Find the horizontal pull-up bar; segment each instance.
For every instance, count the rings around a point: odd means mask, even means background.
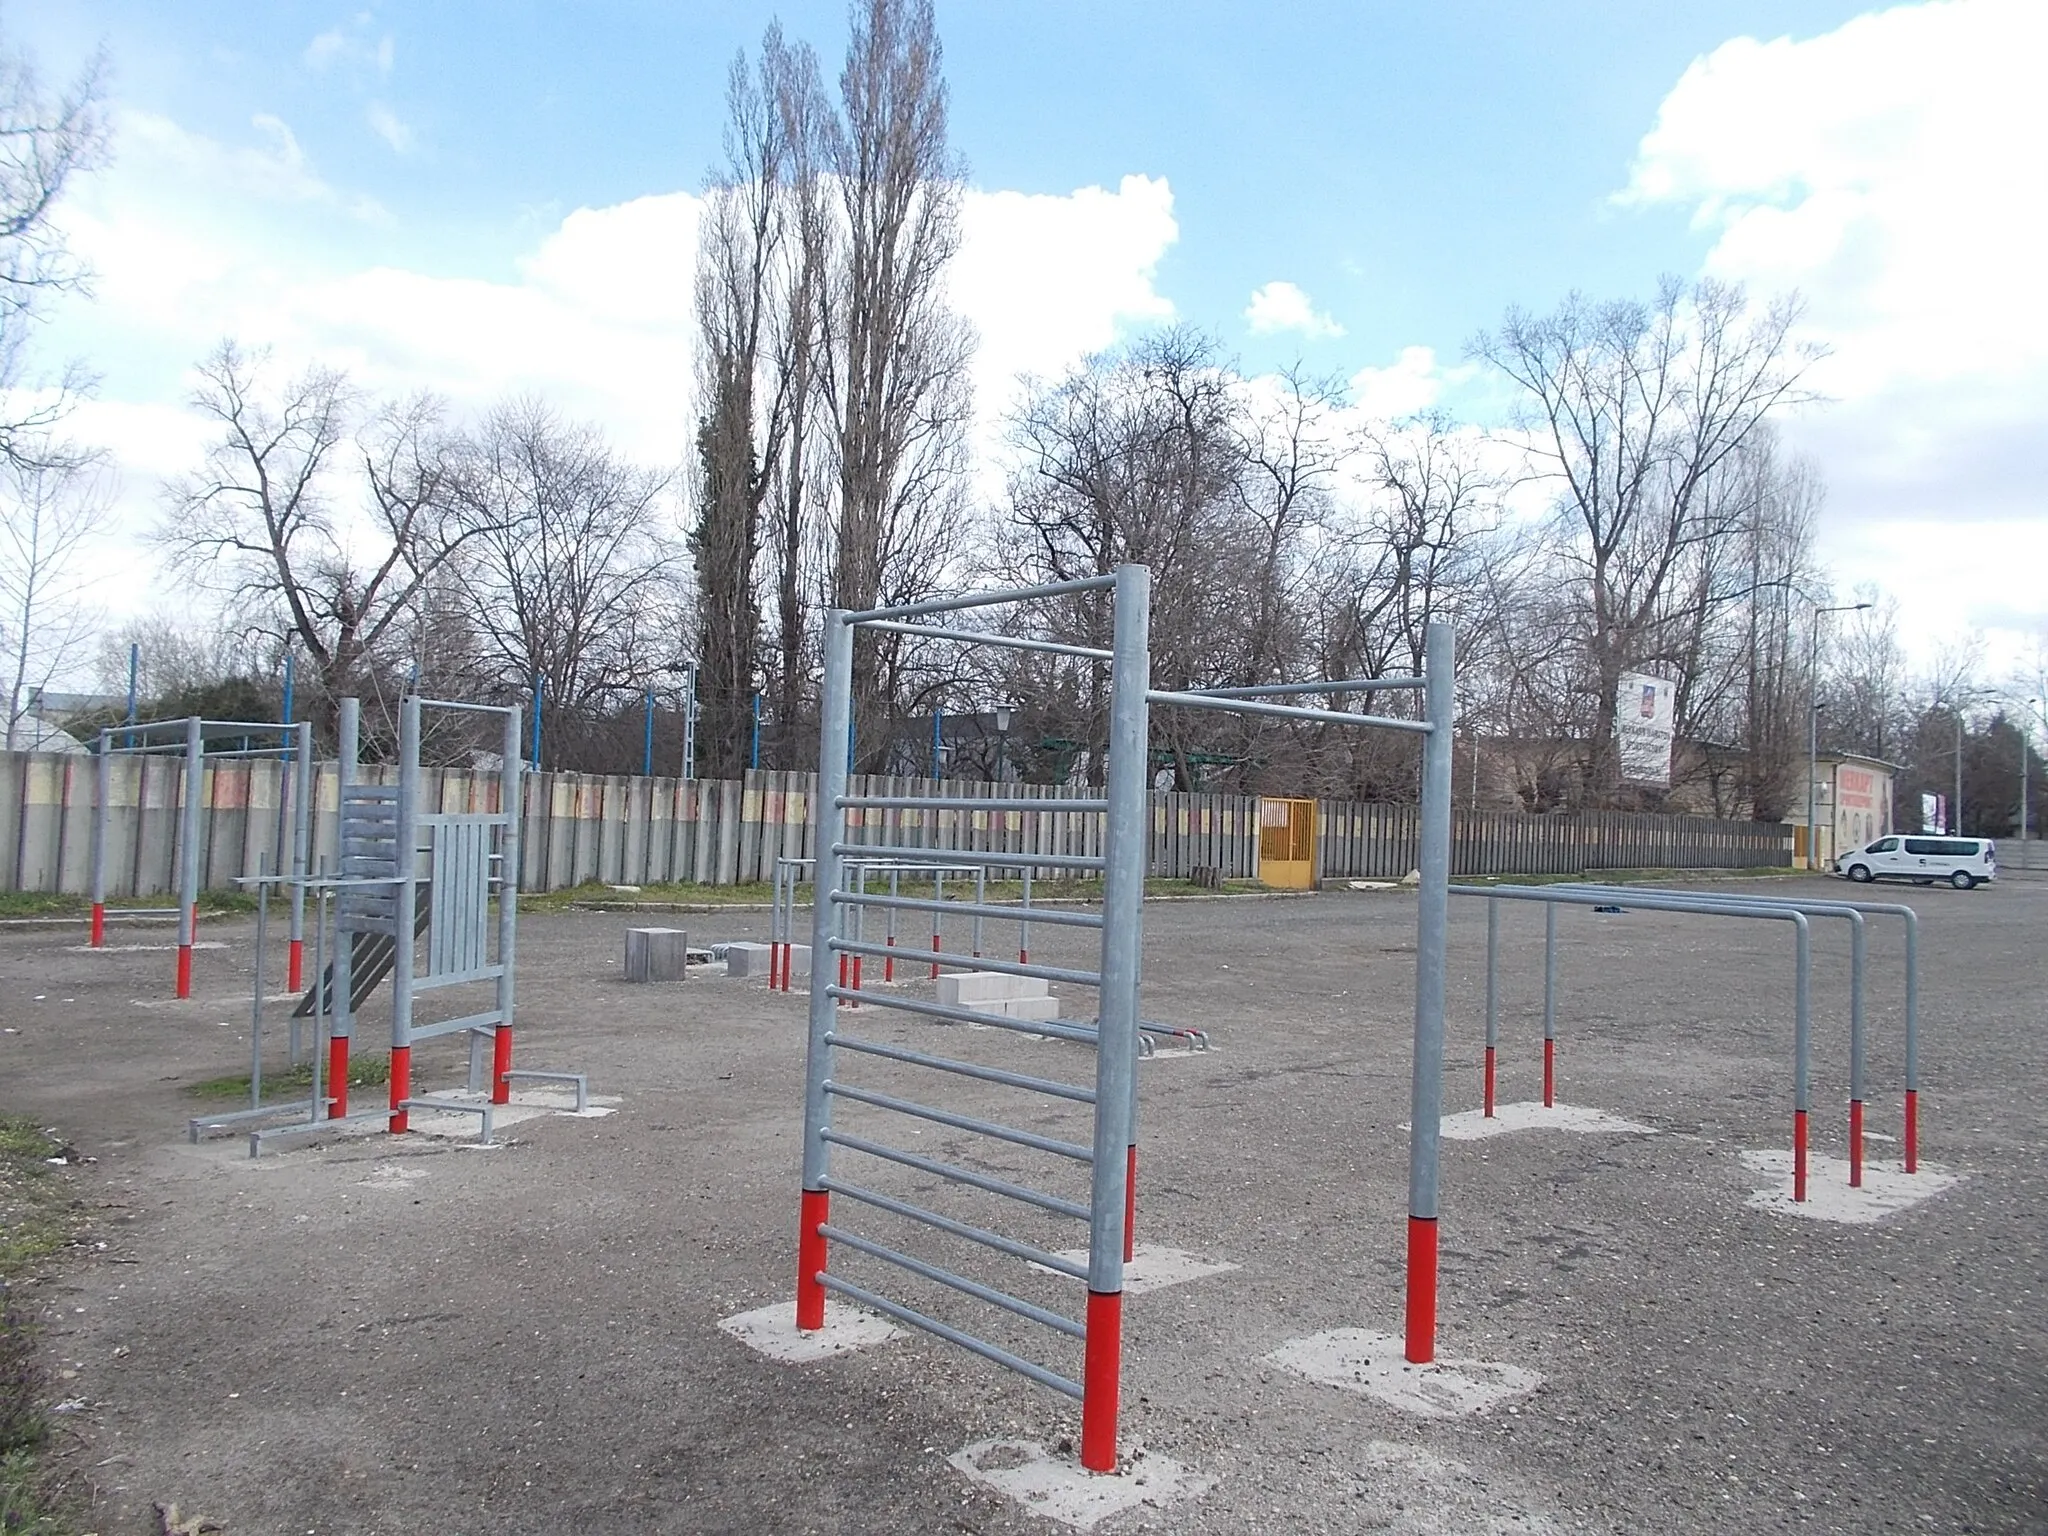
[[[1106,649],[976,631],[917,625],[887,620],[861,620],[863,627],[924,638],[941,639],[1007,649],[1106,660],[1112,658],[1112,652]]]
[[[1427,736],[1434,728],[1428,721],[1354,714],[1338,711],[1268,703],[1244,698],[1152,690],[1145,695],[1149,704],[1173,707],[1188,707],[1342,725],[1383,728]]]
[[[842,796],[835,801],[835,807],[846,809],[935,809],[980,810],[1005,812],[1060,811],[1100,813],[1108,811],[1109,803],[1106,799],[1052,798],[977,798],[962,796]]]
[[[418,701],[421,707],[461,712],[470,712],[510,716],[518,712],[519,705],[494,705],[436,699],[419,696]]]
[[[1104,858],[1019,851],[1007,852],[943,849],[923,849],[891,846],[841,843],[833,845],[831,852],[836,856],[857,861],[870,861],[871,869],[886,861],[899,861],[905,871],[986,867],[1012,867],[1067,868],[1088,871],[1102,871],[1107,867]]]
[[[1345,694],[1403,690],[1419,690],[1426,687],[1426,677],[1414,676],[1373,679],[1345,679],[1316,682],[1299,682],[1239,687],[1202,688],[1187,691],[1211,697],[1230,698],[1290,695]]]
[[[872,624],[876,621],[913,618],[928,614],[963,610],[1086,592],[1112,590],[1117,583],[1114,574],[1023,588],[974,593],[955,598],[941,599],[842,614],[839,621],[848,625]]]
[[[1072,911],[1015,905],[957,902],[896,896],[872,895],[842,891],[829,894],[833,902],[847,905],[897,910],[933,912],[949,916],[981,917],[1001,921],[1022,921],[1030,923],[1098,929],[1103,926],[1102,915],[1091,911]]]

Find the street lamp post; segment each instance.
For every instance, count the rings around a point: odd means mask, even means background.
[[[1006,703],[995,706],[994,713],[998,736],[998,751],[994,777],[997,782],[1007,782],[1007,737],[1014,712],[1014,706]]]
[[[1963,701],[1988,696],[1992,690],[1980,688],[1962,688],[1957,691],[1952,709],[1954,715],[1956,744],[1954,761],[1953,794],[1949,819],[1948,834],[1958,836],[1962,835],[1962,807],[1964,725],[1962,709]]]
[[[2029,831],[2029,737],[2033,720],[2040,708],[2040,700],[2030,697],[2026,702],[2029,712],[2023,719],[2020,729],[2021,758],[2019,836],[2022,868],[2030,868]]]
[[[1807,869],[1817,868],[1818,719],[1821,706],[1818,696],[1818,652],[1821,618],[1831,614],[1861,611],[1871,608],[1873,603],[1867,601],[1849,605],[1814,608],[1810,631],[1809,674],[1809,763],[1807,781],[1807,836],[1806,843]]]

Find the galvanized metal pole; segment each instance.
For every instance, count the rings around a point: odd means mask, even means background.
[[[251,1071],[250,1106],[253,1111],[261,1107],[262,1060],[262,1018],[268,915],[269,886],[265,878],[270,870],[267,856],[259,854],[257,872],[258,911],[256,923],[253,974],[251,1029]],[[295,1016],[290,1027],[295,1039],[298,1027]]]
[[[98,752],[95,768],[95,799],[90,840],[90,890],[89,947],[103,947],[105,934],[106,840],[112,783],[111,748],[112,732],[103,728],[98,737]]]
[[[1487,939],[1485,1036],[1483,1078],[1483,1116],[1489,1118],[1494,1117],[1496,1094],[1496,1054],[1498,1030],[1498,948],[1500,903],[1490,900],[1487,904]]]
[[[643,752],[643,776],[652,777],[653,760],[654,716],[655,712],[653,688],[649,686],[645,691],[645,714]]]
[[[402,700],[400,713],[399,774],[396,807],[396,854],[398,883],[395,887],[392,982],[392,1014],[389,1130],[395,1134],[406,1132],[410,1123],[406,1102],[411,1097],[410,1066],[417,901],[418,789],[421,717],[419,696],[410,694]]]
[[[1112,1472],[1116,1469],[1125,1245],[1142,950],[1142,903],[1148,853],[1149,637],[1150,569],[1128,563],[1116,571],[1107,792],[1108,805],[1092,1160],[1081,1462],[1091,1472]]]
[[[175,995],[182,1000],[191,997],[193,948],[196,938],[196,914],[203,858],[201,845],[204,775],[202,721],[195,715],[187,720],[179,922]]]
[[[1808,1129],[1811,949],[1809,925],[1804,915],[1793,913],[1797,941],[1796,964],[1794,1177],[1794,1201],[1803,1203],[1806,1198],[1808,1162]]]
[[[138,705],[139,643],[132,643],[129,648],[127,698],[125,722],[130,728],[136,724]],[[136,743],[132,730],[128,736],[126,745],[132,748]]]
[[[521,720],[518,706],[509,708],[505,722],[501,764],[500,809],[506,820],[501,837],[498,925],[498,956],[501,969],[496,981],[496,1008],[500,1016],[494,1032],[491,1101],[495,1104],[509,1103],[509,1073],[512,1069],[518,892],[522,871],[523,775],[517,749],[521,733]]]
[[[1557,954],[1557,907],[1546,906],[1543,1027],[1543,1105],[1547,1108],[1554,1107],[1554,1055],[1556,1008]]]
[[[844,799],[847,775],[844,746],[851,714],[853,635],[844,610],[832,609],[823,616],[820,741],[817,777],[818,842],[814,866],[811,982],[809,998],[796,1315],[799,1330],[822,1329],[825,1319],[825,1290],[818,1278],[827,1268],[827,1241],[822,1229],[829,1219],[829,1149],[825,1137],[830,1117],[826,1086],[832,1072],[831,1034],[836,1006],[825,976],[840,911],[832,897],[842,886],[842,857],[836,850],[846,841]]]
[[[310,866],[314,820],[317,810],[314,801],[313,736],[311,722],[299,722],[293,729],[295,745],[291,767],[294,780],[295,815],[292,822],[290,932],[287,991],[298,992],[303,984],[304,923],[306,895],[304,882]]]
[[[1439,1139],[1441,1113],[1455,691],[1455,632],[1449,624],[1431,623],[1425,630],[1425,712],[1431,732],[1424,741],[1420,816],[1416,986],[1412,1074],[1405,1354],[1410,1363],[1429,1364],[1435,1352],[1438,1242]]]
[[[330,989],[329,1077],[333,1099],[332,1118],[347,1116],[348,1064],[353,1025],[353,961],[356,934],[343,928],[342,915],[351,902],[346,892],[334,893],[334,946],[330,968],[331,978],[316,973],[315,986]],[[337,782],[337,872],[344,880],[350,872],[350,856],[346,841],[347,791],[356,781],[360,738],[360,701],[352,696],[339,700],[336,774]]]
[[[1919,1139],[1917,1029],[1917,915],[1906,911],[1905,980],[1905,1072],[1904,1115],[1904,1164],[1907,1174],[1917,1173]]]
[[[684,707],[682,776],[686,781],[695,777],[695,745],[697,706],[696,693],[697,667],[693,662],[686,671]]]

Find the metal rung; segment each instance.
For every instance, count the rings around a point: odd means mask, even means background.
[[[1021,1185],[827,1127],[821,1134],[827,1142],[991,1193],[1001,1195],[1052,1213],[1084,1221],[1090,1218],[1089,1207]]]
[[[1216,698],[1236,698],[1292,695],[1341,694],[1423,689],[1427,679],[1421,675],[1372,679],[1348,679],[1239,687],[1218,687],[1186,690],[1191,693]]]
[[[931,809],[955,809],[1015,812],[1049,810],[1094,813],[1106,812],[1110,806],[1106,799],[1035,799],[977,798],[952,796],[844,796],[835,801],[836,808]]]
[[[1168,691],[1149,690],[1145,696],[1148,704],[1170,707],[1186,707],[1341,725],[1382,728],[1415,734],[1430,735],[1433,727],[1426,721],[1378,716],[1263,702],[1254,699]]]
[[[1048,1137],[995,1122],[957,1114],[930,1106],[826,1079],[822,1087],[827,1094],[1040,1151],[1092,1164],[1094,1152],[1089,1147]]]
[[[470,1029],[492,1028],[505,1022],[501,1009],[415,1027],[409,1031],[409,1038],[413,1042]]]
[[[1106,649],[975,631],[916,625],[884,620],[868,620],[865,627],[920,637],[981,644],[993,647],[1105,660],[1113,659],[1113,652]]]
[[[1030,1244],[1001,1236],[866,1188],[827,1177],[820,1182],[823,1189],[986,1246],[992,1249],[1085,1282],[1089,1276],[1085,1265]]]
[[[831,951],[879,959],[902,959],[907,956],[918,963],[956,966],[966,970],[985,971],[1027,978],[1097,987],[1102,983],[1099,972],[1035,965],[945,951],[916,949],[906,946],[889,947],[835,937],[827,942]]]
[[[822,1287],[957,1345],[973,1353],[1014,1370],[1039,1383],[1078,1401],[1084,1394],[1079,1384],[978,1338],[825,1272],[815,1276]]]
[[[1107,867],[1105,858],[1023,852],[1002,852],[839,843],[832,846],[833,855],[856,860],[871,859],[896,859],[923,865],[949,864],[999,867],[1024,866],[1103,871]]]
[[[1081,1103],[1094,1103],[1096,1097],[1092,1088],[1031,1076],[846,1036],[834,1031],[825,1036],[826,1042],[849,1050],[910,1064],[927,1067],[985,1081],[1032,1091]]]
[[[828,1223],[820,1223],[818,1230],[827,1238],[1018,1315],[1076,1339],[1085,1340],[1086,1330],[1082,1323],[994,1288],[986,1286]]]
[[[825,990],[833,998],[862,1005],[894,1009],[949,1022],[996,1028],[1022,1034],[1059,1039],[1091,1046],[1097,1044],[1098,1032],[1095,1028],[1057,1021],[1026,1021],[955,1006],[925,1002],[909,998],[830,985]],[[920,952],[906,949],[897,951],[899,956],[914,956]]]
[[[830,901],[840,904],[898,910],[936,912],[941,914],[984,918],[999,921],[1101,929],[1104,921],[1099,913],[1062,911],[1021,906],[995,905],[858,893],[844,890],[830,892]]]
[[[843,614],[839,621],[849,626],[869,624],[875,621],[913,618],[932,613],[948,612],[1093,591],[1111,591],[1117,583],[1114,574],[1013,589],[986,591],[953,598],[937,599]]]

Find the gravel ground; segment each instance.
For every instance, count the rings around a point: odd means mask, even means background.
[[[1973,893],[1907,889],[1923,916],[1923,1160],[1967,1176],[1949,1193],[1872,1226],[1799,1221],[1753,1208],[1741,1152],[1790,1144],[1790,937],[1777,927],[1648,914],[1565,916],[1559,1094],[1650,1126],[1658,1135],[1523,1134],[1444,1146],[1442,1351],[1525,1367],[1544,1383],[1516,1405],[1471,1418],[1423,1420],[1294,1376],[1267,1359],[1283,1342],[1334,1327],[1400,1329],[1413,899],[1399,892],[1149,904],[1146,1016],[1207,1028],[1214,1051],[1144,1065],[1140,1237],[1241,1267],[1128,1303],[1125,1436],[1219,1481],[1199,1502],[1117,1516],[1109,1532],[2041,1531],[2048,1528],[2048,1172],[2029,1092],[2048,1065],[2040,1024],[2048,885],[2011,881]],[[818,1366],[775,1366],[718,1331],[717,1319],[790,1294],[803,1003],[736,980],[634,988],[617,980],[624,914],[566,913],[522,922],[520,1064],[581,1069],[622,1102],[610,1118],[528,1120],[494,1151],[377,1137],[246,1160],[239,1142],[183,1143],[184,1084],[245,1062],[250,924],[213,925],[192,1004],[163,1004],[168,953],[78,954],[67,931],[0,932],[0,1109],[36,1115],[98,1161],[74,1173],[97,1245],[34,1288],[70,1400],[63,1458],[98,1490],[94,1530],[140,1534],[170,1500],[234,1532],[1015,1532],[1052,1529],[950,1469],[945,1457],[988,1435],[1057,1442],[1078,1428],[1067,1401],[921,1335]],[[1816,969],[1815,1150],[1841,1156],[1846,1085],[1846,940],[1822,928]],[[1542,916],[1509,911],[1501,1098],[1537,1096]],[[867,1009],[847,1029],[1053,1076],[1086,1071],[1076,1047],[943,1027]],[[1483,912],[1455,903],[1447,1111],[1476,1106]],[[1870,1129],[1898,1133],[1900,1070],[1896,947],[1874,932]],[[896,1123],[898,1143],[1063,1185],[1043,1157]],[[1079,1124],[994,1086],[948,1081],[944,1101],[1054,1132]],[[1066,1305],[1075,1289],[972,1259],[940,1237],[919,1252]],[[671,917],[698,941],[765,935],[765,914]],[[1083,936],[1039,928],[1033,959],[1087,964]],[[920,1176],[866,1165],[869,1184],[941,1202]],[[1004,1228],[1059,1247],[1082,1239],[1050,1217]],[[990,1335],[1073,1370],[1044,1339],[989,1323]],[[445,1041],[415,1064],[428,1086],[457,1076]],[[842,1074],[878,1086],[916,1082],[866,1061]],[[895,1231],[842,1200],[834,1216],[888,1240]],[[947,1317],[984,1325],[975,1303],[940,1301]],[[888,1272],[841,1249],[849,1276]]]

